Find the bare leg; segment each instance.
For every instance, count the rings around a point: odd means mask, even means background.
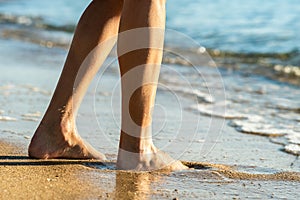
[[[91,81],[114,44],[113,40],[94,50],[97,45],[118,34],[119,23],[123,4],[121,0],[94,0],[89,6],[81,18],[75,33],[69,53],[63,70],[57,86],[49,106],[43,118],[32,139],[29,149],[29,156],[37,158],[88,158],[105,160],[105,156],[95,150],[83,141],[77,133],[75,121],[77,112],[83,97]],[[89,55],[88,59],[85,58]]]
[[[160,169],[179,170],[187,168],[182,163],[173,159],[167,154],[159,150],[153,145],[151,128],[152,116],[152,109],[154,105],[158,80],[162,58],[162,52],[164,36],[165,18],[165,0],[125,0],[122,13],[118,43],[118,49],[120,68],[122,79],[122,126],[121,135],[117,165],[117,169],[142,170],[156,170]],[[140,41],[140,44],[134,45]]]

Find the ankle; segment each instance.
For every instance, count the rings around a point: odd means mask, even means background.
[[[157,148],[155,147],[153,143],[152,138],[146,138],[144,139],[131,136],[125,133],[121,133],[121,138],[119,148],[125,151],[135,153],[142,153],[140,154],[147,153],[155,153],[157,152]]]
[[[59,139],[65,141],[73,140],[76,135],[76,129],[75,120],[72,119],[74,118],[64,117],[66,116],[51,115],[47,113],[42,120],[37,129],[35,133],[35,137],[36,136],[41,134],[46,136],[47,137]]]

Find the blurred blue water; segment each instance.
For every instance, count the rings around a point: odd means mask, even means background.
[[[175,3],[170,1],[168,5],[169,14],[168,17],[168,27],[177,29],[191,36],[205,46],[239,52],[287,52],[293,49],[299,49],[300,45],[300,36],[299,32],[300,28],[300,6],[299,1],[293,0],[275,0],[269,1],[253,0],[249,1],[237,0],[217,0],[213,1],[205,0],[182,0]]]
[[[27,16],[42,17],[46,22],[58,25],[70,24],[71,23],[75,24],[83,11],[88,4],[89,4],[90,0],[82,0],[78,1],[70,0],[48,1],[32,0],[4,0],[2,3],[0,0],[0,13],[15,15],[23,16]]]
[[[202,45],[210,48],[240,52],[288,52],[296,49],[300,50],[300,14],[300,5],[298,0],[275,0],[269,1],[253,0],[249,1],[237,0],[225,1],[227,0],[217,0],[213,1],[207,0],[183,0],[179,1],[171,0],[167,0],[167,27],[187,34],[196,40]],[[49,1],[31,0],[2,0],[0,3],[0,13],[22,16],[29,16],[42,17],[45,22],[50,24],[62,26],[67,24],[71,24],[75,25],[85,7],[89,4],[90,0],[82,0],[78,1],[70,0]]]

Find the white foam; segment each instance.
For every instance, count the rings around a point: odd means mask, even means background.
[[[286,146],[285,146],[284,150],[289,153],[296,155],[300,155],[300,145],[294,144],[290,144]]]
[[[210,116],[227,119],[242,119],[246,118],[246,115],[240,113],[232,110],[226,110],[223,105],[223,107],[219,105],[207,105],[209,106],[203,105],[193,105],[195,106],[191,106],[191,109],[198,111],[199,113],[203,115]]]
[[[300,109],[300,103],[295,101],[293,101],[286,99],[280,98],[276,98],[278,99],[274,99],[274,101],[272,101],[273,106],[278,109],[285,110],[296,110]]]
[[[6,116],[0,116],[0,121],[17,121],[17,119],[15,118],[10,117]]]
[[[41,114],[38,110],[37,112],[31,113],[27,113],[20,116],[22,116],[22,120],[27,121],[33,121],[35,122],[40,120]]]
[[[195,94],[198,98],[199,99],[207,103],[214,103],[215,101],[215,99],[209,94],[202,92],[199,90],[192,90],[192,93]]]
[[[300,145],[300,132],[290,131],[289,135],[286,136],[286,137],[290,143],[296,144]]]
[[[249,125],[245,125],[243,126],[235,128],[237,129],[237,130],[245,133],[249,133],[253,134],[269,136],[282,136],[287,134],[287,131],[283,129],[279,129],[273,128],[267,125],[260,125],[256,127]]]
[[[281,113],[277,113],[276,116],[287,120],[291,120],[300,122],[300,117],[298,113],[287,111],[288,112]]]
[[[247,120],[233,120],[228,124],[231,126],[235,127],[237,131],[254,134],[268,136],[275,136],[292,135],[296,132],[295,131],[286,129],[285,127],[274,127],[276,126],[267,122],[266,122],[264,118],[260,116],[254,115],[248,115]]]
[[[215,101],[215,100],[212,96],[212,95],[201,91],[197,89],[190,88],[178,86],[169,86],[166,88],[161,88],[164,90],[168,90],[176,93],[176,92],[185,94],[192,95],[196,97],[197,97],[197,99],[202,101],[206,103],[214,103]]]
[[[38,110],[37,112],[31,113],[27,113],[22,115],[22,117],[41,117],[41,114]]]
[[[38,118],[26,117],[22,117],[22,120],[27,121],[31,121],[36,122],[40,120]]]

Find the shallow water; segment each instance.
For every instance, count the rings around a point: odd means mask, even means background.
[[[92,166],[98,170],[84,173],[97,183],[98,187],[103,189],[106,193],[101,195],[102,198],[143,199],[212,199],[225,199],[229,198],[238,199],[270,199],[274,198],[279,199],[295,199],[297,195],[297,182],[295,178],[292,182],[279,177],[291,177],[268,169],[258,169],[248,170],[252,167],[241,167],[235,171],[225,166],[210,166],[205,169],[200,163],[194,163],[194,166],[198,165],[202,168],[198,170],[189,169],[185,171],[169,173],[145,172],[133,173],[135,172],[115,171],[110,169],[106,170],[102,167],[98,168],[97,165]],[[288,192],[284,191],[287,187],[291,188]],[[217,168],[222,167],[226,168],[224,171]],[[228,174],[236,174],[232,176]]]

